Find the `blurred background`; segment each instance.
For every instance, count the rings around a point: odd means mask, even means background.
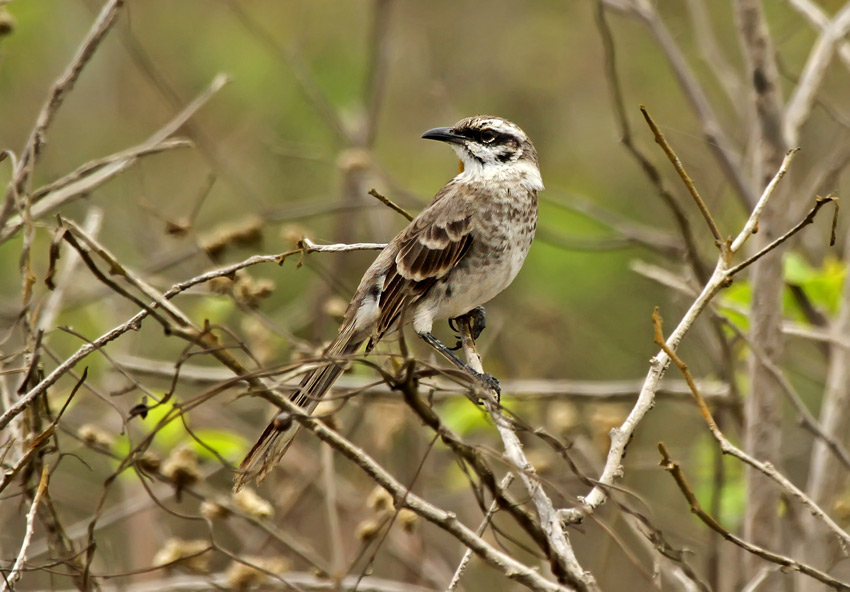
[[[194,145],[145,156],[111,180],[61,207],[61,215],[81,225],[99,215],[98,241],[159,291],[206,271],[256,255],[287,252],[304,236],[317,243],[387,242],[407,221],[368,194],[372,188],[414,214],[458,171],[455,155],[443,145],[419,139],[423,131],[480,113],[502,116],[520,125],[537,145],[544,182],[537,239],[514,285],[487,306],[488,326],[479,343],[486,369],[504,382],[536,379],[549,397],[505,390],[504,404],[532,426],[541,426],[578,447],[579,468],[595,478],[608,447],[608,430],[622,422],[655,352],[650,314],[659,305],[670,331],[694,297],[647,275],[693,280],[674,215],[621,140],[594,2],[267,0],[136,0],[128,2],[53,121],[31,183],[38,189],[88,162],[145,142],[224,72],[230,81],[176,132]],[[163,428],[156,428],[161,408],[145,419],[127,417],[146,389],[161,395],[170,388],[175,362],[188,346],[149,321],[84,361],[97,394],[81,390],[60,423],[68,457],[53,463],[51,486],[53,509],[77,552],[85,547],[86,529],[97,518],[97,550],[91,570],[101,576],[122,574],[121,586],[159,580],[155,556],[173,538],[209,540],[235,554],[285,556],[294,574],[318,569],[267,531],[251,522],[213,523],[200,504],[228,496],[233,469],[273,412],[270,404],[232,387]],[[381,503],[367,500],[374,484],[345,461],[331,456],[307,433],[260,491],[275,508],[261,517],[341,575],[366,573],[432,590],[446,586],[464,548],[431,524],[385,526],[392,534],[385,543],[368,534]],[[249,267],[231,285],[193,288],[174,302],[197,323],[219,326],[226,343],[247,345],[257,365],[273,369],[315,353],[334,333],[340,315],[374,253],[321,254]],[[663,440],[686,469],[703,504],[735,532],[741,522],[746,498],[741,465],[722,458],[677,375],[669,373],[669,391],[641,425],[626,457],[623,500],[651,521],[672,545],[696,550],[689,563],[714,589],[724,587],[721,565],[736,571],[735,554],[693,517],[671,478],[659,466],[655,443]],[[618,79],[635,145],[659,168],[665,184],[690,220],[693,241],[709,270],[717,257],[712,235],[644,123],[638,107],[645,104],[670,142],[726,235],[736,235],[750,212],[717,162],[695,114],[650,26],[614,10],[607,15],[616,50]],[[71,59],[102,6],[96,1],[20,0],[0,6],[8,30],[0,39],[0,149],[22,151],[49,89]],[[475,527],[483,517],[464,473],[428,430],[389,394],[354,399],[334,416],[341,429],[414,491]],[[651,7],[703,89],[746,175],[752,178],[753,120],[732,7],[728,2],[660,0]],[[815,192],[840,194],[847,175],[841,166],[816,168],[848,152],[847,70],[830,70],[799,141],[787,218],[794,223],[812,207]],[[619,507],[612,503],[570,536],[581,562],[605,589],[649,590],[659,586],[652,543],[624,523]],[[784,270],[806,298],[785,294],[788,322],[811,324],[810,307],[827,320],[837,314],[844,274],[843,241],[828,249],[828,214],[816,220],[786,251]],[[44,370],[135,314],[139,307],[118,296],[80,265],[67,286],[55,324],[73,331],[48,330]],[[701,319],[683,344],[682,356],[717,401],[718,418],[738,440],[747,348],[728,328],[725,354],[714,326]],[[126,472],[104,486],[119,460],[153,430],[159,431],[149,449],[165,460],[183,445],[199,462],[194,494],[175,500],[172,487]],[[794,87],[817,35],[788,1],[764,3],[786,96]],[[4,357],[19,356],[26,343],[20,332],[22,232],[0,246],[0,320]],[[828,357],[822,342],[790,337],[783,366],[807,406],[818,413]],[[501,444],[483,413],[462,396],[435,403],[447,424],[497,457]],[[588,488],[551,450],[529,436],[528,453],[551,486],[556,505],[569,506]],[[805,483],[812,440],[787,407],[781,466],[793,480]],[[12,562],[20,543],[27,500],[12,486],[0,503],[0,560]],[[194,354],[171,403],[192,402],[228,375],[208,356]],[[50,295],[44,285],[55,216],[40,218],[33,234],[34,310]],[[748,329],[749,283],[743,276],[717,301],[742,330]],[[514,590],[518,586],[475,559],[461,585],[469,590]],[[24,574],[20,589],[74,588],[68,566]],[[41,567],[62,554],[39,526],[29,561]],[[530,564],[540,561],[509,539],[518,529],[496,515],[505,532],[493,539]],[[68,375],[49,391],[50,407],[60,406],[76,382]],[[230,561],[218,547],[201,573],[219,573]],[[334,483],[340,525],[334,530],[327,507],[328,483]],[[409,343],[421,357],[443,364],[419,344]],[[374,372],[357,365],[353,378],[374,379]],[[9,161],[0,164],[2,185],[12,178]],[[823,0],[819,5],[830,14],[843,2]],[[218,452],[216,458],[186,430]],[[451,343],[448,326],[437,334]]]

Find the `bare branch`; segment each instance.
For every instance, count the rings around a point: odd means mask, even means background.
[[[670,362],[670,357],[665,350],[676,351],[681,341],[714,296],[732,281],[732,270],[739,271],[741,266],[730,268],[725,254],[720,254],[714,271],[665,343],[665,347],[651,359],[648,373],[637,400],[626,419],[620,427],[612,429],[610,433],[611,443],[605,465],[596,485],[587,496],[581,499],[581,507],[558,510],[563,520],[569,523],[581,522],[585,514],[592,512],[606,500],[607,490],[622,473],[621,463],[627,446],[635,430],[645,415],[653,406],[656,392]],[[801,229],[806,224],[800,223],[787,233],[785,239]],[[772,184],[770,188],[771,194],[775,189],[776,185]],[[752,235],[744,234],[744,242]],[[764,254],[760,252],[752,257],[757,258]],[[761,199],[769,200],[769,193]],[[816,203],[815,213],[819,208]],[[768,249],[774,248],[769,244]]]
[[[490,392],[483,402],[494,422],[504,445],[506,459],[515,467],[536,509],[543,530],[547,537],[552,552],[571,583],[586,591],[595,591],[599,588],[592,574],[581,567],[575,555],[564,527],[560,521],[551,500],[545,492],[533,466],[528,460],[510,420],[502,411],[496,400],[495,392]],[[464,354],[470,367],[480,373],[484,373],[480,356],[476,350],[472,334],[471,319],[467,316],[460,320],[461,337]]]
[[[97,167],[90,163],[63,178],[67,182],[50,191],[40,193],[38,203],[33,204],[31,216],[33,220],[38,220],[69,201],[96,188],[134,164],[140,156],[154,153],[160,150],[182,147],[186,144],[179,141],[165,142],[173,134],[228,82],[228,78],[221,73],[215,77],[210,86],[188,105],[169,122],[140,145],[102,160],[109,163]],[[23,225],[23,221],[19,215],[8,219],[4,225],[0,226],[0,245],[17,233]],[[88,174],[80,173],[81,169],[90,169]]]
[[[645,106],[641,105],[640,109],[646,121],[653,133],[656,142],[660,145],[682,180],[698,207],[714,237],[717,246],[722,250],[724,246],[723,239],[719,229],[707,206],[697,190],[695,185],[676,154],[651,116]]]
[[[48,467],[45,465],[42,469],[41,478],[26,518],[26,529],[18,555],[10,571],[8,576],[4,576],[0,592],[6,592],[6,590],[13,590],[15,582],[20,579],[26,558],[28,549],[34,532],[36,511],[42,496],[47,488],[49,476]]]
[[[662,457],[661,466],[671,474],[688,502],[693,513],[710,528],[731,542],[749,552],[763,559],[782,566],[783,571],[794,571],[804,574],[828,585],[836,590],[850,590],[850,584],[836,579],[823,572],[788,557],[777,554],[744,540],[727,530],[715,519],[703,510],[685,477],[679,465],[671,459],[667,450],[663,443],[659,443],[658,447]]]
[[[27,194],[26,185],[31,179],[31,174],[45,139],[45,134],[55,115],[66,97],[70,93],[83,69],[90,60],[105,37],[116,21],[119,11],[123,6],[125,0],[109,0],[103,8],[63,74],[55,81],[48,96],[37,117],[36,122],[11,179],[0,214],[0,228],[5,228],[14,205],[13,194]]]
[[[656,308],[653,314],[653,321],[655,332],[655,341],[671,359],[681,372],[690,386],[698,407],[712,435],[718,443],[723,453],[733,456],[777,483],[784,490],[791,496],[803,504],[811,513],[822,521],[834,535],[846,544],[850,546],[850,535],[836,523],[809,497],[776,469],[771,463],[759,460],[751,456],[732,444],[721,431],[697,388],[692,375],[687,366],[669,346],[664,341],[662,330],[662,320]]]
[[[472,550],[467,548],[449,584],[446,589],[446,592],[452,592],[456,589],[465,570],[472,556]],[[483,535],[493,516],[498,508],[498,502],[494,499],[484,517],[476,533],[479,536]],[[500,489],[507,489],[512,482],[514,477],[512,473],[507,473],[500,483]]]
[[[801,130],[811,114],[817,96],[827,72],[828,67],[839,44],[846,47],[845,37],[850,31],[850,4],[845,4],[838,12],[821,30],[820,34],[811,51],[798,83],[791,96],[785,109],[783,125],[783,133],[789,145],[794,146],[798,143]],[[802,4],[801,0],[791,3],[796,6]]]

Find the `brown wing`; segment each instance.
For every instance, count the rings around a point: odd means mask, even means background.
[[[396,255],[386,275],[379,301],[379,317],[374,338],[380,339],[396,322],[404,307],[414,303],[436,282],[447,275],[463,258],[469,250],[473,239],[470,209],[462,198],[456,194],[457,188],[450,185],[397,237]]]

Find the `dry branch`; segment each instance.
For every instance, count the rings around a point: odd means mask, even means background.
[[[673,461],[663,443],[659,443],[658,447],[662,457],[661,466],[672,475],[682,493],[688,502],[693,513],[710,528],[731,542],[756,556],[781,566],[784,571],[795,571],[806,575],[824,583],[836,590],[850,590],[850,584],[836,579],[823,572],[785,556],[774,553],[744,540],[732,533],[721,525],[716,519],[703,510],[685,477],[678,463]]]
[[[467,548],[449,584],[446,589],[446,592],[452,592],[456,589],[465,570],[472,556],[472,550]],[[483,535],[498,507],[498,502],[494,499],[484,517],[476,533],[479,536]],[[508,472],[500,483],[500,489],[507,489],[513,480],[513,474]]]
[[[662,22],[654,4],[647,0],[628,0],[624,3],[612,0],[599,0],[608,7],[619,10],[623,10],[639,19],[649,30],[658,43],[679,83],[700,122],[706,146],[710,149],[719,163],[722,170],[747,207],[751,207],[755,200],[755,196],[739,165],[740,158],[735,152],[721,125],[705,92],[685,59],[684,54],[678,46],[674,37]]]
[[[590,591],[600,590],[592,574],[581,567],[575,555],[564,525],[560,521],[550,498],[546,493],[533,465],[528,461],[511,421],[503,412],[496,400],[495,392],[488,392],[483,403],[494,422],[504,445],[505,457],[518,473],[536,509],[543,531],[546,535],[550,549],[571,583],[580,589]],[[462,345],[467,362],[472,369],[480,373],[484,372],[480,357],[475,348],[470,317],[463,317],[460,323]]]
[[[610,434],[611,443],[604,468],[596,486],[582,499],[579,507],[559,510],[560,517],[568,523],[580,523],[585,515],[592,512],[606,500],[608,489],[622,473],[622,460],[627,445],[644,416],[654,404],[655,394],[670,362],[670,357],[662,350],[651,359],[649,371],[637,401],[623,424],[618,428],[614,428]],[[681,341],[701,313],[717,293],[731,282],[733,276],[727,259],[735,254],[744,244],[749,234],[742,233],[743,239],[730,244],[728,251],[720,255],[713,273],[666,342],[666,346],[672,351],[676,351]],[[744,228],[757,227],[760,210],[755,208]],[[776,188],[776,183],[769,183],[758,203],[766,202]],[[789,165],[794,153],[789,151],[776,176],[781,177]],[[795,232],[803,227],[799,223],[795,228]],[[735,266],[735,272],[740,271],[741,266]],[[758,252],[751,260],[758,257]]]
[[[74,86],[78,78],[117,19],[118,13],[123,6],[125,0],[109,0],[103,8],[63,74],[54,82],[47,99],[38,114],[35,125],[12,175],[0,214],[0,229],[5,229],[15,204],[14,196],[27,194],[26,186],[31,180],[33,170],[45,140],[45,134],[56,113]]]
[[[220,73],[213,80],[209,87],[184,108],[171,120],[141,144],[111,156],[88,163],[49,186],[37,191],[38,201],[32,204],[30,216],[32,220],[38,220],[72,200],[95,189],[107,181],[136,163],[140,157],[162,151],[187,146],[186,141],[169,138],[228,82],[228,77]],[[22,214],[6,219],[0,227],[0,244],[14,236],[23,226]]]
[[[40,481],[26,517],[26,528],[19,552],[13,565],[8,575],[3,574],[3,584],[0,588],[0,592],[6,592],[6,590],[14,590],[14,585],[21,577],[30,544],[34,533],[36,512],[42,496],[47,488],[49,477],[48,466],[43,466]]]
[[[355,464],[373,480],[389,492],[398,507],[407,507],[425,519],[451,534],[492,566],[500,570],[509,578],[533,590],[546,590],[561,591],[570,589],[545,579],[537,572],[489,544],[458,520],[455,514],[442,510],[413,493],[362,450],[317,419],[303,416],[299,407],[283,397],[278,402],[279,406],[290,411],[305,428],[313,433],[321,440],[331,446]]]

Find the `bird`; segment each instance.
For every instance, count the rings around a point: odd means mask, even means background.
[[[428,129],[421,138],[447,143],[460,158],[460,172],[439,191],[431,202],[381,251],[365,273],[345,313],[336,337],[324,350],[320,363],[306,375],[289,398],[309,415],[345,369],[345,358],[357,352],[365,341],[367,355],[382,338],[410,324],[417,335],[456,365],[498,392],[498,380],[487,374],[480,374],[467,366],[431,333],[435,320],[456,319],[474,311],[483,322],[483,305],[505,289],[514,280],[526,258],[537,227],[537,195],[543,188],[536,149],[526,133],[516,124],[497,116],[477,115],[459,120],[454,126]],[[235,491],[254,478],[260,483],[283,457],[299,425],[288,412],[281,412],[273,418],[238,468],[234,487]]]

